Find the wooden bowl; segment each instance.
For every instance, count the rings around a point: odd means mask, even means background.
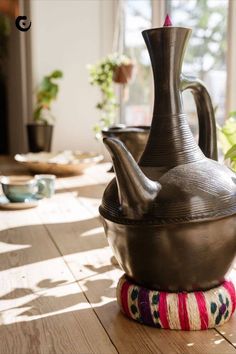
[[[33,173],[51,174],[60,175],[78,175],[83,173],[85,169],[103,160],[103,156],[99,154],[92,152],[82,152],[78,151],[74,152],[70,151],[66,151],[58,153],[49,153],[45,152],[35,153],[19,154],[15,155],[15,160],[29,169]]]

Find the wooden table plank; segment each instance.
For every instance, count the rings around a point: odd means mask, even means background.
[[[6,175],[4,176],[13,175],[20,175],[25,174],[29,175],[29,171],[22,165],[18,163],[14,160],[14,157],[10,157],[5,155],[0,155],[0,175]]]
[[[93,267],[94,264],[104,271],[111,269],[110,257],[112,257],[112,253],[105,238],[103,228],[98,217],[97,205],[101,202],[99,198],[94,201],[91,197],[90,202],[85,205],[85,200],[83,197],[83,202],[77,197],[77,193],[73,192],[67,193],[63,192],[61,195],[57,195],[52,199],[47,201],[47,207],[44,209],[37,208],[37,212],[39,217],[51,236],[70,268],[74,276],[78,280],[96,274],[96,271]],[[91,212],[96,208],[96,214]]]
[[[117,353],[117,352],[94,313],[90,305],[76,283],[63,285],[34,294],[23,303],[13,308],[0,313],[2,325],[0,327],[0,353],[5,354],[10,354],[14,353],[25,354],[43,353],[48,354],[54,353],[58,354],[95,353]]]
[[[13,293],[23,288],[27,292],[40,290],[40,284],[48,278],[48,282],[70,282],[74,279],[70,271],[69,271],[54,244],[50,238],[45,227],[41,224],[40,220],[35,213],[35,209],[30,210],[14,211],[5,212],[0,210],[0,223],[1,227],[0,236],[0,263],[1,279],[0,296],[4,296],[8,293]]]
[[[65,195],[56,195],[49,205],[47,200],[42,201],[39,207],[30,210],[14,211],[0,211],[0,277],[1,281],[0,296],[0,353],[6,354],[18,353],[22,354],[41,353],[113,353],[117,352],[91,307],[64,261],[49,234],[38,215],[50,213],[51,217],[55,220],[53,212],[56,203],[60,210],[60,203]],[[91,217],[85,208],[81,208],[81,220],[85,217]],[[75,217],[69,208],[68,212],[71,218]],[[61,218],[56,221],[64,222]],[[67,218],[67,223],[72,220]]]
[[[227,322],[224,326],[216,328],[218,329],[216,330],[230,342],[234,345],[235,349],[236,347],[236,313],[235,313],[229,322]],[[236,288],[236,262],[229,274],[230,279],[232,280]]]

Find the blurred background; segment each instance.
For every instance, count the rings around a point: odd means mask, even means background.
[[[222,125],[229,112],[236,109],[236,42],[235,38],[236,28],[236,1],[232,0],[50,0],[0,0],[0,154],[13,154],[29,151],[26,125],[31,122],[52,124],[45,118],[37,121],[37,111],[42,101],[44,111],[50,107],[50,111],[53,115],[53,129],[52,151],[68,150],[101,151],[101,143],[95,139],[94,127],[101,119],[103,107],[99,107],[100,98],[105,92],[115,106],[111,121],[107,119],[107,125],[115,122],[131,125],[150,125],[153,101],[153,83],[149,57],[141,33],[144,29],[162,26],[168,12],[174,26],[191,27],[193,31],[184,61],[183,73],[196,76],[204,81],[211,95],[218,123]],[[126,83],[113,83],[114,97],[102,81],[104,77],[100,67],[92,67],[93,75],[90,67],[115,53],[126,56],[134,67],[132,78]],[[184,104],[192,130],[197,134],[197,120],[193,98],[189,92],[184,94]],[[14,22],[18,16],[27,16],[27,20],[21,25],[25,28],[32,22],[28,31],[19,31]],[[58,82],[50,86],[49,75],[54,72],[52,78]],[[104,65],[108,76],[110,67]],[[91,76],[94,81],[91,86]]]

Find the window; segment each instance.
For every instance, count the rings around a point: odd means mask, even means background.
[[[216,115],[217,121],[221,124],[224,120],[226,114],[225,110],[226,94],[226,60],[227,38],[227,22],[228,0],[166,0],[167,10],[176,26],[184,26],[192,28],[193,30],[186,53],[184,60],[183,71],[185,74],[195,76],[202,80],[206,85],[211,96]],[[185,111],[188,115],[190,126],[195,133],[198,127],[194,102],[190,92],[184,92],[184,101]]]
[[[125,5],[124,27],[125,27],[124,35],[125,49],[125,53],[135,60],[136,64],[136,73],[132,82],[129,87],[129,96],[125,103],[122,111],[125,118],[125,123],[129,125],[135,125],[150,124],[151,112],[152,114],[150,105],[151,103],[152,85],[151,81],[152,77],[149,58],[144,41],[141,34],[142,30],[152,27],[152,0],[142,0],[136,1],[130,0],[126,0],[124,5]]]
[[[195,76],[203,80],[209,91],[212,99],[216,114],[217,121],[221,124],[227,115],[226,108],[226,102],[227,58],[226,54],[227,50],[227,25],[229,0],[223,0],[141,0],[137,1],[127,0],[124,3],[125,16],[124,31],[125,52],[137,61],[137,73],[133,82],[130,86],[130,95],[128,99],[124,104],[123,110],[124,120],[126,124],[150,124],[152,104],[152,76],[148,54],[141,33],[142,30],[152,27],[152,18],[155,18],[155,12],[161,11],[162,22],[166,13],[169,13],[174,25],[177,26],[189,27],[193,29],[192,35],[187,50],[184,61],[183,72],[188,75]],[[197,128],[197,121],[194,101],[190,92],[184,92],[184,101],[185,111],[188,115],[190,124],[193,131],[196,132]],[[162,26],[162,23],[154,23],[154,27]]]

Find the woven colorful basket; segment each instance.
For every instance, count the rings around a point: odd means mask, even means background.
[[[118,282],[117,291],[117,299],[123,313],[128,317],[141,323],[165,329],[192,330],[203,330],[221,325],[228,321],[235,310],[236,302],[236,294],[234,284],[230,281],[224,281],[220,286],[204,292],[200,291],[188,293],[187,292],[173,293],[151,290],[138,286],[123,275]]]

